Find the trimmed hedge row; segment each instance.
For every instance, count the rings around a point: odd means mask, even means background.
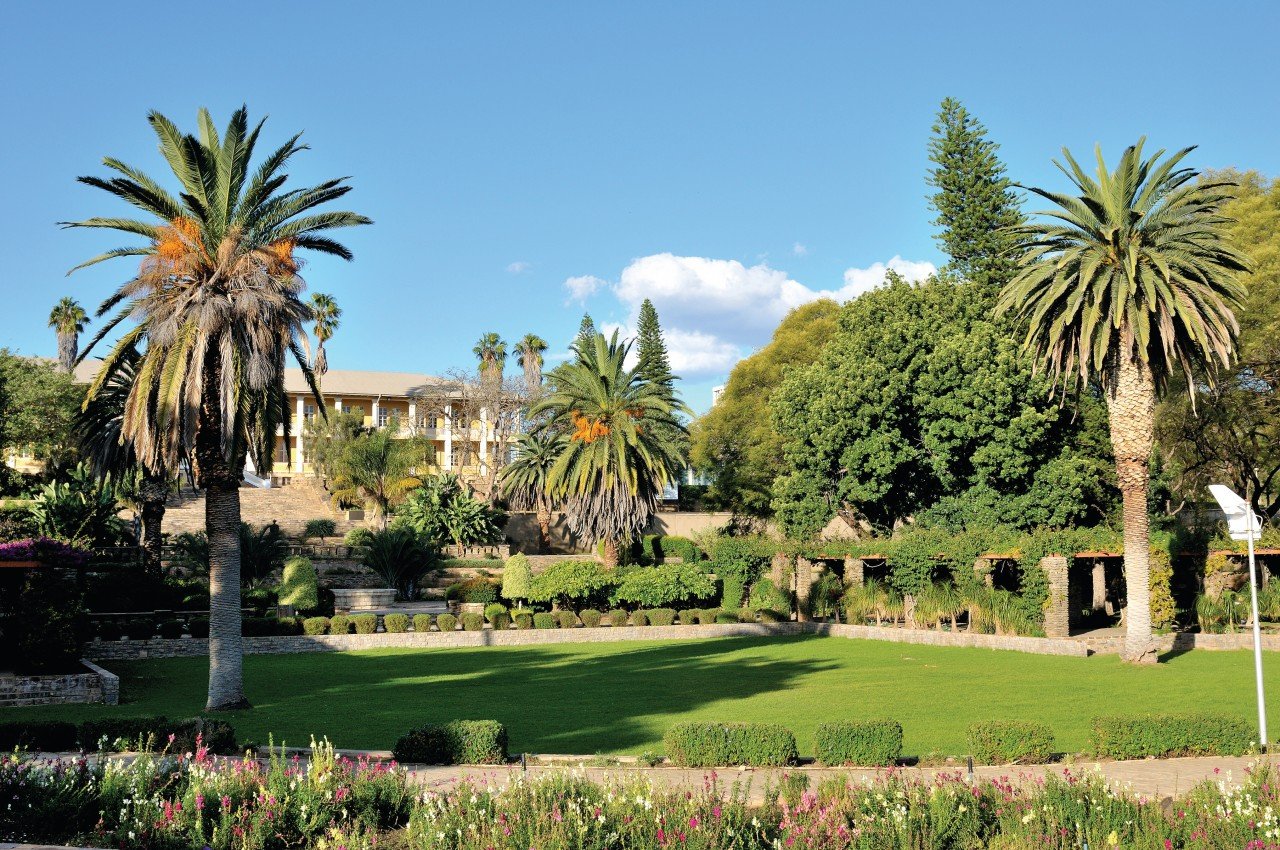
[[[852,765],[863,766],[892,766],[902,757],[903,729],[900,723],[892,720],[866,720],[833,722],[820,725],[816,732],[815,752],[818,763],[830,766]]]
[[[393,758],[404,763],[439,764],[502,764],[508,760],[508,737],[505,725],[493,720],[459,720],[439,725],[427,725],[407,733],[398,740],[393,750]]]
[[[105,738],[107,749],[115,749],[116,742],[122,742],[124,749],[135,747],[140,741],[157,749],[167,749],[171,752],[189,752],[195,750],[197,734],[211,753],[222,755],[236,755],[237,745],[234,728],[222,719],[197,717],[173,722],[163,716],[143,716],[83,721],[78,725],[63,721],[31,720],[0,722],[0,750],[10,751],[17,747],[55,752],[79,749],[95,750]]]
[[[785,766],[795,763],[798,757],[798,750],[794,734],[783,726],[771,724],[730,723],[686,723],[672,726],[663,738],[668,759],[678,765],[690,767],[710,767],[732,765],[767,766]]]
[[[1210,713],[1191,713],[1136,716],[1101,716],[1093,718],[1090,745],[1092,755],[1101,758],[1126,759],[1150,757],[1221,755],[1238,756],[1248,752],[1256,745],[1256,731],[1248,722],[1236,717]]]
[[[1054,735],[1047,725],[1029,721],[1007,720],[993,720],[972,724],[968,730],[968,738],[971,755],[980,763],[993,764],[1013,763],[1018,764],[1042,763],[1048,761],[1053,754]]]

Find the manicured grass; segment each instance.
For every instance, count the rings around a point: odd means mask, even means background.
[[[902,722],[907,754],[964,754],[966,725],[980,719],[1015,718],[1045,721],[1056,731],[1058,749],[1075,752],[1086,746],[1090,717],[1101,713],[1212,710],[1254,718],[1252,665],[1249,653],[1200,651],[1177,655],[1156,667],[1128,667],[1114,657],[1065,658],[994,651],[904,645],[811,636],[430,650],[400,649],[245,657],[246,688],[255,709],[227,715],[243,740],[305,745],[313,733],[352,748],[388,748],[411,726],[454,719],[498,719],[509,727],[512,751],[579,754],[661,752],[661,736],[671,724],[694,719],[784,723],[796,732],[802,754],[812,754],[815,727],[828,720],[886,717]],[[79,719],[107,715],[163,714],[175,718],[195,715],[203,707],[208,661],[198,658],[107,664],[123,677],[121,707],[64,706],[0,710],[0,720],[28,717]],[[1267,657],[1270,693],[1280,690],[1280,658]]]

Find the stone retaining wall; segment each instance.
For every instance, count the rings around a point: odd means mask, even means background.
[[[1211,651],[1253,650],[1253,637],[1250,631],[1231,634],[1215,634],[1187,633],[1155,635],[1160,652],[1185,651],[1195,649]],[[1098,654],[1119,654],[1124,644],[1124,637],[1121,635],[1113,638],[1086,638],[1077,641],[1089,648],[1091,652]],[[1280,635],[1264,635],[1261,639],[1263,651],[1280,651]]]
[[[79,673],[43,676],[0,676],[0,707],[9,707],[43,705],[98,703],[112,705],[118,704],[119,694],[119,678],[89,661],[82,661],[88,671]]]
[[[357,650],[393,647],[418,648],[454,648],[488,646],[516,646],[646,640],[687,640],[735,637],[812,634],[861,639],[940,646],[999,649],[1039,654],[1086,656],[1089,649],[1079,641],[942,632],[938,631],[815,623],[743,624],[685,625],[636,627],[632,626],[564,629],[542,629],[466,632],[380,633],[369,635],[346,635],[247,637],[243,639],[245,654],[268,654]],[[207,639],[165,639],[98,642],[90,644],[86,653],[97,660],[130,660],[146,658],[191,657],[208,655]]]

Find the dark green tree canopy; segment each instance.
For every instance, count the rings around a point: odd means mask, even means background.
[[[986,128],[956,100],[948,98],[942,102],[929,144],[929,158],[936,166],[928,171],[927,183],[938,190],[929,199],[938,216],[932,223],[942,229],[936,238],[951,259],[951,269],[963,278],[998,288],[1016,271],[1016,238],[1010,229],[1024,223],[1018,197],[998,155],[998,145],[988,138]]]
[[[656,310],[650,300],[646,298],[640,307],[637,325],[638,373],[648,380],[672,385],[675,379],[671,371],[669,357]]]

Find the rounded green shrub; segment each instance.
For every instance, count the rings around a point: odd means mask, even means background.
[[[424,613],[418,613],[413,616],[413,628],[414,632],[430,632],[432,624],[432,615]]]
[[[586,609],[580,612],[579,617],[585,627],[590,628],[595,628],[599,626],[603,615],[599,611],[592,609]]]
[[[401,763],[438,764],[502,764],[508,760],[508,738],[506,728],[496,721],[467,721],[463,720],[439,725],[429,725],[410,732],[400,738],[393,749],[393,757]]]
[[[695,612],[697,619],[699,625],[707,625],[716,624],[720,609],[703,609]]]
[[[330,634],[337,635],[344,635],[353,632],[353,625],[352,618],[347,615],[335,615],[330,620]]]
[[[608,619],[611,626],[616,627],[627,626],[630,614],[624,610],[619,610],[615,609],[608,613]]]
[[[372,533],[369,529],[362,527],[356,527],[347,532],[344,538],[344,545],[355,547],[366,545],[372,537]]]
[[[742,608],[737,611],[737,618],[740,623],[753,623],[757,622],[758,618],[757,612],[749,608]]]
[[[397,612],[384,615],[383,620],[384,630],[389,633],[403,633],[408,630],[409,618],[407,614]]]
[[[678,620],[681,625],[694,625],[700,623],[702,612],[698,609],[686,609],[679,612]]]
[[[165,620],[160,622],[157,628],[159,637],[166,639],[176,639],[181,637],[183,630],[183,626],[181,622],[177,620]]]
[[[464,631],[481,631],[484,627],[484,618],[482,614],[474,612],[469,612],[461,615],[460,619]]]
[[[371,613],[358,614],[352,618],[354,625],[356,634],[373,634],[377,632],[378,619],[378,615]]]
[[[640,627],[649,625],[649,619],[648,612],[644,610],[636,610],[630,614],[630,622],[632,626]]]
[[[284,562],[282,580],[278,590],[278,604],[290,606],[300,611],[312,611],[319,607],[318,582],[316,571],[310,559],[299,556],[292,556]]]
[[[484,616],[487,621],[492,622],[494,617],[500,615],[508,615],[508,608],[500,603],[495,602],[486,606],[484,610]]]
[[[668,759],[678,765],[688,767],[710,767],[739,765],[756,766],[786,766],[794,763],[799,755],[794,733],[784,727],[772,724],[738,723],[685,723],[672,726],[664,736],[664,744]]]
[[[496,614],[490,621],[493,629],[496,631],[507,631],[510,627],[512,622],[510,614],[505,613]]]
[[[538,629],[552,629],[557,627],[558,621],[555,615],[550,612],[540,612],[533,615],[533,619],[534,627]]]
[[[193,617],[188,622],[187,629],[193,638],[208,638],[209,634],[209,621],[208,617]]]
[[[532,576],[528,559],[524,554],[516,554],[508,558],[504,565],[501,592],[503,598],[516,602],[529,599],[531,590]]]
[[[560,628],[565,629],[570,629],[575,628],[578,624],[578,617],[572,610],[562,610],[557,613],[557,621]]]
[[[516,614],[514,618],[515,627],[519,630],[526,630],[534,628],[534,615],[522,612]]]
[[[437,628],[442,632],[452,632],[456,630],[458,621],[455,615],[448,613],[437,615],[436,622]]]
[[[658,608],[648,611],[648,618],[651,625],[656,626],[670,626],[674,624],[676,617],[676,613],[673,609],[667,608]]]
[[[328,617],[310,617],[303,620],[303,634],[312,636],[323,635],[329,631],[330,621]]]
[[[818,762],[828,766],[852,765],[865,767],[882,766],[893,766],[902,755],[903,729],[898,722],[891,720],[865,720],[861,721],[842,721],[821,724],[817,729],[815,750]]]
[[[1053,754],[1054,735],[1047,725],[1035,722],[1014,720],[991,720],[971,724],[968,730],[968,739],[972,756],[981,764],[1030,764],[1047,762]]]

